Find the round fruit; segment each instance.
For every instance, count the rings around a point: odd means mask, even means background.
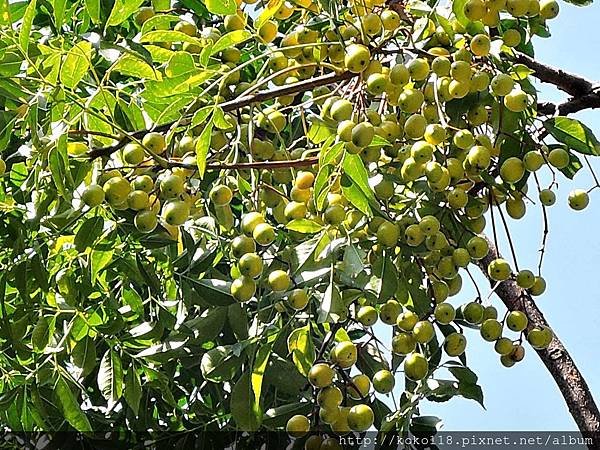
[[[349,341],[341,341],[333,348],[331,356],[332,357],[332,361],[342,368],[347,368],[351,367],[356,363],[357,359],[357,349],[356,345]]]
[[[295,289],[287,296],[288,303],[293,309],[298,310],[302,310],[308,305],[309,299],[308,295],[305,290],[301,289]]]
[[[468,251],[472,258],[478,260],[484,258],[488,254],[489,250],[489,246],[486,240],[479,236],[475,236],[469,240],[466,247]]]
[[[166,142],[164,137],[161,133],[152,132],[146,134],[142,140],[142,145],[146,148],[153,153],[158,154],[163,153],[166,149]]]
[[[498,96],[505,96],[509,94],[512,90],[514,86],[514,81],[508,74],[501,73],[493,77],[490,83],[491,88],[493,93]]]
[[[489,55],[491,42],[489,36],[483,34],[479,34],[472,37],[470,45],[472,53],[477,56],[485,56]]]
[[[501,337],[502,333],[502,324],[498,320],[490,318],[490,319],[485,320],[482,324],[480,329],[480,333],[483,339],[489,342],[495,341]]]
[[[370,380],[368,376],[363,374],[359,374],[352,377],[351,382],[348,386],[348,394],[352,399],[359,400],[368,396],[370,390],[371,384]]]
[[[374,307],[370,306],[361,306],[357,313],[356,317],[358,321],[364,326],[370,327],[376,323],[378,318],[377,311]]]
[[[457,332],[449,334],[451,335],[446,336],[443,346],[445,351],[449,356],[454,357],[459,356],[463,354],[466,348],[467,343],[466,338],[463,334]]]
[[[434,312],[434,316],[437,322],[441,324],[446,325],[450,323],[455,319],[456,313],[455,308],[451,304],[447,303],[441,303],[436,306]]]
[[[494,346],[495,351],[499,354],[503,356],[508,355],[512,352],[513,348],[513,344],[511,340],[507,338],[503,337],[500,337],[496,342]]]
[[[253,279],[249,277],[245,276],[241,276],[233,281],[230,288],[230,291],[233,297],[239,302],[245,302],[249,300],[253,297],[256,290],[256,285]]]
[[[493,280],[498,281],[502,281],[506,280],[510,277],[511,273],[511,269],[509,264],[506,260],[502,259],[495,259],[489,264],[488,269],[488,274]]]
[[[310,424],[309,420],[306,416],[302,415],[293,415],[288,421],[286,425],[286,432],[291,436],[295,438],[299,438],[305,436],[310,430]]]
[[[214,205],[221,206],[228,205],[231,201],[233,197],[233,193],[229,187],[225,185],[215,185],[211,190],[209,194],[210,198]]]
[[[169,225],[173,226],[177,226],[181,225],[186,222],[190,214],[190,208],[188,203],[183,201],[178,200],[174,200],[169,202],[164,205],[162,212],[162,217],[165,222]]]
[[[556,148],[551,150],[547,157],[550,164],[558,169],[562,169],[567,167],[570,162],[570,158],[569,154],[565,149],[561,148]]]
[[[254,239],[259,245],[264,246],[268,246],[272,244],[276,237],[276,233],[274,228],[270,225],[266,223],[262,222],[255,226],[252,235]]]
[[[408,331],[412,330],[419,319],[418,315],[411,311],[406,311],[399,315],[397,319],[396,324],[401,330]]]
[[[317,363],[311,367],[308,373],[308,379],[311,385],[318,388],[323,388],[331,385],[333,381],[334,373],[333,369],[329,365],[322,363]]]
[[[291,280],[289,276],[286,271],[280,270],[275,270],[269,274],[268,279],[268,283],[271,289],[275,292],[282,292],[288,290],[291,284]]]
[[[341,404],[343,400],[343,396],[342,392],[339,388],[334,386],[328,385],[328,387],[320,390],[317,396],[317,403],[320,407],[328,409],[336,408]]]
[[[531,329],[527,335],[527,339],[531,346],[537,349],[542,349],[547,348],[550,344],[553,338],[553,334],[549,327],[536,327]]]
[[[536,296],[542,295],[545,292],[546,288],[546,282],[544,278],[540,276],[536,276],[535,281],[533,285],[530,289],[529,291],[531,295]]]
[[[143,233],[149,233],[155,230],[158,224],[158,218],[156,212],[149,210],[144,210],[137,213],[134,219],[134,224],[138,230]]]
[[[243,235],[234,238],[231,244],[232,251],[233,255],[237,258],[241,258],[244,254],[256,252],[256,245],[253,239]]]
[[[160,189],[162,194],[167,198],[173,198],[179,195],[184,192],[185,188],[185,182],[183,178],[177,175],[171,174],[161,179],[160,184]]]
[[[484,308],[482,304],[474,301],[466,304],[463,308],[462,311],[463,318],[468,322],[472,324],[477,324],[481,323],[483,319]]]
[[[380,308],[379,316],[382,322],[388,325],[395,325],[397,318],[402,310],[402,306],[397,301],[393,300],[389,300],[384,304]]]
[[[568,199],[568,203],[571,208],[578,211],[584,209],[588,206],[589,202],[589,196],[587,192],[580,189],[576,189],[569,193]]]
[[[114,206],[122,204],[126,201],[127,197],[131,191],[131,186],[129,182],[124,178],[120,176],[116,176],[111,178],[103,184],[103,188],[106,200],[110,204]]]
[[[359,73],[366,69],[369,63],[371,55],[368,48],[361,44],[350,44],[346,49],[346,53],[344,61],[346,68],[351,72],[355,73]]]
[[[541,18],[545,20],[554,19],[559,13],[559,3],[555,0],[540,0],[540,9],[539,14]]]
[[[524,289],[528,289],[532,287],[535,283],[535,276],[533,272],[529,270],[525,269],[518,272],[516,277],[516,281],[518,286]]]
[[[395,385],[395,378],[393,374],[389,370],[383,369],[375,373],[372,380],[374,390],[379,393],[386,394],[392,392]]]
[[[405,376],[414,381],[419,381],[426,377],[429,370],[429,365],[427,360],[424,355],[419,353],[413,352],[405,358],[403,368],[404,366],[404,370]]]
[[[242,255],[240,259],[238,264],[240,273],[243,275],[248,276],[252,278],[257,278],[262,272],[263,266],[263,262],[261,257],[255,253],[247,253]]]
[[[528,104],[528,98],[526,93],[519,88],[512,90],[509,94],[504,97],[504,104],[509,111],[516,112],[522,112],[527,108]]]
[[[414,351],[416,347],[416,341],[411,333],[399,333],[392,338],[392,352],[399,355],[405,355]]]
[[[431,341],[435,335],[435,331],[433,326],[431,322],[427,321],[418,321],[415,325],[412,331],[414,338],[417,342],[421,344],[425,344]]]
[[[510,157],[504,161],[500,169],[500,175],[503,180],[509,183],[515,183],[523,178],[525,172],[525,168],[523,162],[518,158],[514,157]]]
[[[554,205],[556,201],[556,195],[552,190],[548,189],[544,189],[539,192],[539,198],[542,205],[546,206],[546,207]]]
[[[92,207],[97,206],[103,202],[105,198],[105,193],[101,186],[94,184],[90,184],[92,185],[87,186],[83,192],[82,191],[81,199],[87,206]]]
[[[347,419],[349,427],[354,431],[360,432],[365,431],[373,425],[374,421],[374,414],[371,408],[368,405],[360,404],[352,407],[348,413],[348,417]]]
[[[255,229],[258,224],[266,222],[263,215],[257,212],[251,212],[246,214],[242,217],[241,224],[241,228],[244,233],[248,236],[252,236]]]
[[[139,164],[144,161],[145,155],[144,148],[137,143],[128,143],[123,150],[123,161],[128,164],[134,166]]]
[[[509,329],[516,332],[520,332],[524,330],[527,326],[528,322],[528,319],[524,312],[518,311],[511,311],[506,318],[506,324]]]

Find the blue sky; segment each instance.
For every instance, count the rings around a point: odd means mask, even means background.
[[[549,209],[550,234],[542,273],[548,281],[547,291],[537,302],[551,325],[575,360],[596,397],[600,402],[600,277],[598,260],[600,256],[600,235],[597,230],[600,223],[600,189],[592,193],[589,207],[581,212],[574,212],[567,207],[567,194],[574,188],[589,188],[594,184],[589,172],[583,170],[572,180],[560,179],[557,194],[557,203]],[[528,346],[525,360],[510,369],[502,367],[491,345],[482,341],[474,332],[468,332],[468,364],[476,371],[484,390],[486,411],[475,402],[458,398],[447,403],[423,405],[422,414],[436,414],[443,419],[444,429],[450,431],[505,430],[575,430],[576,426],[553,380],[533,350]],[[597,55],[600,39],[597,27],[600,22],[600,4],[579,9],[561,1],[561,14],[550,23],[552,38],[535,40],[537,60],[583,75],[592,80],[600,81],[600,60]],[[542,219],[539,207],[530,204],[527,216],[519,221],[509,219],[520,267],[534,270],[537,266],[542,230]],[[600,136],[600,111],[587,111],[574,116],[585,122]],[[560,101],[565,95],[551,86],[539,84],[541,100]],[[509,257],[509,246],[500,244],[504,255]],[[593,162],[597,172],[600,173],[600,163]],[[465,290],[464,300],[470,300],[469,291]],[[500,302],[496,299],[493,304],[499,306]]]

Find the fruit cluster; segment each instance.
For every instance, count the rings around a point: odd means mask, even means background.
[[[321,320],[374,337],[377,320],[392,327],[391,352],[402,363],[403,375],[419,390],[439,366],[433,356],[442,349],[448,358],[461,358],[468,344],[462,327],[478,329],[482,339],[493,343],[502,364],[508,368],[524,358],[523,336],[536,349],[548,348],[554,336],[549,328],[530,322],[522,311],[509,311],[500,319],[496,308],[478,298],[455,308],[448,299],[462,291],[462,273],[489,257],[489,243],[481,234],[487,225],[486,215],[505,214],[516,220],[525,216],[529,180],[534,178],[543,207],[555,204],[554,183],[542,189],[537,172],[567,170],[572,161],[568,147],[556,144],[547,145],[536,137],[536,93],[528,78],[528,69],[510,61],[515,52],[526,49],[532,35],[544,33],[547,20],[556,17],[559,7],[555,0],[472,0],[454,3],[453,12],[412,3],[387,5],[377,0],[338,5],[334,14],[309,0],[281,1],[256,30],[259,43],[231,45],[208,57],[221,76],[186,112],[193,117],[165,134],[150,132],[130,142],[108,159],[94,182],[81,193],[81,201],[91,209],[106,202],[116,214],[131,209],[135,226],[140,233],[153,233],[160,225],[177,238],[179,225],[191,229],[208,216],[216,225],[218,242],[230,267],[229,294],[253,315],[269,300],[268,310],[302,324],[321,314],[325,303],[349,293],[343,308]],[[306,374],[317,410],[310,416],[294,415],[287,423],[287,431],[294,437],[304,436],[319,423],[328,424],[334,433],[362,432],[374,425],[373,393],[387,395],[394,389],[399,364],[384,363],[371,375],[353,373],[363,341],[330,334],[314,337],[323,350]],[[181,44],[167,43],[163,50],[182,50],[201,60],[207,47],[236,32],[248,30],[254,21],[246,1],[218,27],[197,28],[196,24],[182,20],[173,30],[200,40]],[[525,296],[540,296],[547,286],[543,277],[498,257],[486,265],[490,280],[515,283]],[[316,279],[299,276],[303,266],[290,256],[289,248],[307,240],[315,234],[319,253],[312,253]],[[218,107],[271,89],[283,94],[226,111]],[[588,192],[576,189],[569,195],[568,204],[577,211],[588,206]],[[262,52],[258,69],[244,55],[245,45],[258,45]],[[140,27],[154,17],[154,10],[143,7],[136,19]],[[206,161],[223,163],[215,177],[205,177]],[[315,436],[310,448],[334,448],[332,443]],[[393,270],[393,293],[386,292],[385,270]],[[71,155],[82,154],[81,143],[71,142]],[[339,76],[336,83],[318,81],[329,74]],[[381,279],[381,285],[374,290],[371,278]],[[518,338],[505,337],[505,331],[517,333]]]

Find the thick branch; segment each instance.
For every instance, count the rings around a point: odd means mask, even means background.
[[[564,102],[557,105],[549,102],[539,103],[537,109],[539,114],[546,115],[556,115],[564,116],[578,112],[587,109],[593,109],[600,108],[600,92],[592,92],[582,96],[572,98]]]
[[[600,413],[588,386],[583,376],[577,367],[574,361],[556,334],[548,349],[536,351],[556,383],[565,401],[570,412],[582,434],[592,438],[593,443],[588,446],[591,450],[600,448]],[[509,280],[501,283],[496,289],[497,294],[509,310],[519,310],[525,312],[529,319],[529,328],[538,325],[548,326],[546,319],[529,294],[524,290],[518,287],[514,281]],[[501,256],[492,241],[488,239],[490,251],[486,257],[477,263],[487,277],[487,268],[492,261]],[[496,283],[491,281],[492,285]]]
[[[555,85],[559,89],[569,94],[574,97],[582,96],[592,92],[594,86],[592,82],[580,76],[542,63],[522,53],[518,53],[515,59],[517,62],[525,65],[535,72],[532,74],[541,81],[547,83]]]
[[[218,105],[226,112],[231,112],[252,104],[266,101],[278,97],[307,91],[317,87],[323,86],[352,78],[358,74],[347,72],[338,73],[332,72],[332,73],[268,90],[259,91],[255,94],[248,95],[225,102]],[[87,156],[91,159],[104,156],[109,156],[122,148],[129,142],[129,138],[122,138],[116,145],[94,149],[88,152]],[[157,127],[152,131],[161,132],[168,131],[172,124],[168,123]],[[130,134],[135,138],[140,139],[147,133],[147,130],[140,130]],[[182,121],[182,126],[190,122]]]

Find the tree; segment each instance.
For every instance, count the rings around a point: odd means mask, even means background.
[[[254,445],[268,435],[238,436],[237,430],[284,430],[305,448],[338,448],[327,437],[374,428],[391,433],[435,432],[436,422],[422,413],[420,400],[448,401],[457,395],[483,403],[483,392],[467,363],[468,339],[485,339],[507,368],[522,360],[529,344],[553,375],[579,428],[584,433],[600,432],[600,415],[581,373],[534,303],[547,286],[541,272],[546,236],[544,232],[539,268],[534,271],[519,267],[506,216],[521,219],[534,197],[544,212],[555,202],[555,178],[572,179],[590,157],[600,154],[600,144],[589,127],[567,115],[600,104],[594,83],[534,60],[533,41],[549,37],[548,23],[560,12],[557,0],[454,0],[449,8],[430,2],[247,1],[189,0],[42,1],[0,2],[0,152],[0,326],[1,360],[0,409],[3,424],[15,431],[108,431],[147,430],[164,440],[183,441],[195,431],[224,431],[206,436],[217,446],[248,438]],[[475,300],[460,297],[463,278],[472,280],[474,267],[481,268],[504,307],[487,302],[482,285]],[[539,100],[532,78],[556,85],[571,97],[559,106]],[[594,187],[571,192],[568,203],[575,211],[585,208]],[[511,261],[501,258],[496,234],[509,235]],[[552,173],[552,185],[543,187],[539,171]],[[489,222],[493,237],[482,235]]]

